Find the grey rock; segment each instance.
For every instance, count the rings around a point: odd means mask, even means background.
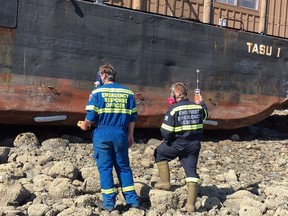
[[[155,190],[150,186],[152,182],[159,179],[158,171],[154,161],[154,151],[162,140],[150,139],[147,144],[135,144],[129,150],[130,162],[134,177],[136,191],[146,211],[131,208],[125,212],[121,212],[125,202],[117,176],[117,172],[113,171],[115,185],[118,191],[116,199],[117,208],[121,211],[108,212],[100,210],[95,204],[95,198],[101,198],[99,175],[93,155],[93,143],[71,143],[78,139],[72,136],[64,136],[44,141],[39,149],[35,135],[24,133],[14,141],[15,145],[9,149],[9,153],[4,155],[4,163],[0,164],[0,206],[0,215],[30,215],[45,214],[46,216],[65,215],[148,215],[180,216],[185,215],[185,207],[187,196],[187,188],[185,182],[185,173],[178,158],[169,163],[172,187],[170,191]],[[199,188],[195,215],[204,216],[230,216],[251,215],[278,216],[287,215],[288,207],[287,152],[288,140],[263,140],[241,141],[223,140],[218,142],[203,141],[198,164],[198,172],[203,182]]]
[[[54,151],[56,149],[62,148],[66,148],[69,144],[69,140],[65,139],[57,138],[52,138],[47,140],[46,140],[41,143],[41,145],[44,149]]]
[[[28,209],[28,215],[31,216],[38,216],[47,215],[47,213],[49,210],[49,206],[48,206],[44,204],[37,204],[30,206]]]
[[[79,172],[78,168],[71,163],[72,162],[66,161],[58,161],[60,162],[56,162],[53,167],[52,166],[48,174],[48,175],[55,178],[58,177],[69,178],[73,180],[74,179],[76,179],[79,173]]]
[[[0,184],[0,195],[1,193],[0,200],[0,206],[16,206],[21,205],[27,201],[25,200],[31,196],[31,193],[26,189],[18,182],[16,181],[14,181],[9,184]]]
[[[71,180],[66,178],[56,178],[51,184],[49,187],[49,191],[48,191],[51,196],[54,196],[60,198],[71,198],[75,197],[80,194],[80,190],[73,185],[72,186]]]
[[[14,141],[13,144],[16,148],[21,148],[19,149],[27,150],[40,147],[39,146],[39,142],[35,134],[30,132],[26,132],[28,133],[22,133],[17,136]]]

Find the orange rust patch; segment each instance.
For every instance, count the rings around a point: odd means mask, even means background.
[[[5,72],[1,73],[0,74],[0,82],[10,82],[12,78],[12,77],[11,73]]]
[[[0,42],[1,44],[5,44],[4,42],[7,40],[11,42],[12,40],[13,42],[14,35],[14,31],[13,29],[3,28],[0,27],[0,36],[1,34],[0,40],[1,38]]]

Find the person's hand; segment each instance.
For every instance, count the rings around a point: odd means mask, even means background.
[[[128,136],[128,146],[129,148],[134,144],[134,140],[133,136]]]
[[[90,124],[89,124],[85,121],[78,121],[77,126],[81,128],[81,129],[85,131],[89,129],[90,129]]]
[[[194,101],[196,104],[200,104],[203,100],[201,94],[195,94],[194,97]]]

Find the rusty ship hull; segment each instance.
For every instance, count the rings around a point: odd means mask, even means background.
[[[138,112],[137,128],[160,128],[164,114],[168,108],[167,100],[171,83],[175,81],[184,81],[189,87],[188,95],[192,100],[197,79],[196,69],[200,70],[198,78],[202,95],[208,107],[210,122],[204,126],[208,129],[230,129],[243,127],[254,124],[266,118],[275,110],[287,102],[287,60],[288,43],[287,39],[273,37],[185,20],[101,4],[81,1],[31,0],[11,0],[1,12],[0,33],[0,124],[22,124],[75,125],[85,117],[85,106],[95,81],[98,67],[102,64],[109,62],[117,69],[117,81],[131,88],[135,94]]]

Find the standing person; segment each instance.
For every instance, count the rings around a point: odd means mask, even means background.
[[[130,165],[128,154],[128,149],[134,142],[133,134],[137,113],[134,96],[133,92],[126,87],[115,82],[116,72],[110,64],[100,66],[98,74],[100,85],[90,95],[86,108],[87,113],[84,121],[81,121],[79,125],[82,130],[87,130],[90,126],[92,122],[96,122],[97,126],[93,133],[93,143],[94,155],[100,175],[101,193],[102,191],[103,202],[99,200],[96,203],[98,207],[111,211],[114,209],[116,200],[117,190],[114,184],[112,171],[114,166],[123,194],[127,204],[133,207],[139,207],[139,200],[135,190],[132,171]]]
[[[171,88],[171,96],[168,100],[169,104],[173,104],[168,110],[165,116],[160,130],[164,141],[156,148],[154,153],[155,161],[157,165],[160,178],[160,181],[155,184],[153,188],[165,190],[171,190],[169,167],[168,162],[178,157],[185,171],[186,177],[185,179],[188,187],[188,192],[186,208],[187,212],[195,212],[195,205],[197,197],[198,185],[201,181],[196,169],[200,150],[201,147],[200,140],[202,136],[203,126],[203,121],[208,115],[207,108],[200,94],[194,97],[199,104],[190,101],[187,97],[187,89],[186,85],[180,82],[175,82]]]

